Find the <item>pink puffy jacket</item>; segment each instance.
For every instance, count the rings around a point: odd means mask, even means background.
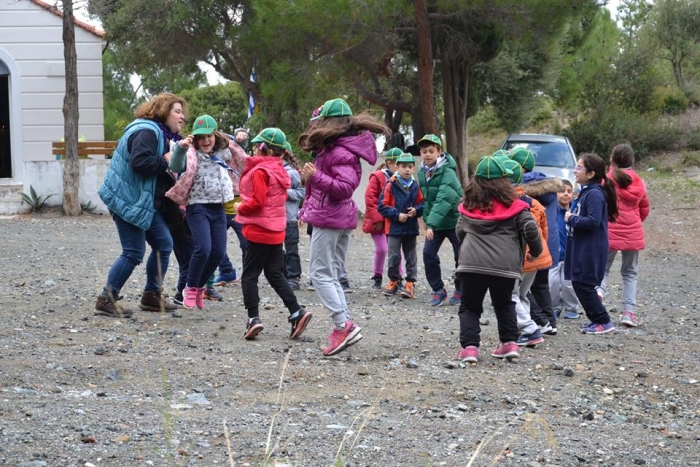
[[[631,169],[623,169],[632,179],[632,183],[627,187],[623,189],[618,186],[611,177],[612,167],[608,173],[608,180],[615,185],[619,215],[615,223],[608,223],[609,250],[617,250],[638,251],[645,248],[645,236],[642,223],[648,216],[650,209],[650,205],[645,184],[643,180]]]

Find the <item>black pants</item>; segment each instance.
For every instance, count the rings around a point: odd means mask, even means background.
[[[460,273],[458,276],[461,283],[462,296],[458,314],[460,325],[460,343],[462,347],[480,345],[480,318],[483,312],[483,302],[488,289],[497,319],[499,338],[501,342],[507,342],[516,341],[519,336],[515,306],[512,300],[512,293],[515,286],[515,279],[482,274],[468,273]]]
[[[607,324],[610,320],[610,316],[599,298],[597,294],[596,287],[593,285],[576,281],[572,281],[572,286],[577,297],[588,318],[592,323],[599,324]]]
[[[406,274],[406,281],[411,282],[416,282],[417,278],[417,255],[416,251],[417,237],[412,235],[400,236],[396,236],[390,235],[388,239],[388,278],[393,281],[401,280],[399,269],[401,258],[401,251],[403,251],[403,256],[405,260]]]
[[[263,271],[266,278],[291,314],[296,313],[300,308],[295,295],[285,277],[284,252],[282,244],[272,245],[262,244],[248,241],[246,254],[241,279],[241,285],[245,307],[249,318],[259,317],[259,299],[258,278]]]
[[[299,230],[296,222],[287,222],[284,243],[286,277],[289,279],[294,279],[298,280],[301,276],[302,272],[301,267],[301,262],[299,254]]]
[[[556,328],[556,318],[553,311],[551,297],[549,289],[549,269],[537,270],[535,278],[531,286],[530,291],[535,301],[531,301],[531,316],[537,321],[533,315],[538,314],[543,315],[545,321],[549,321],[552,326]],[[547,324],[538,322],[538,325]],[[533,312],[536,307],[538,310]]]

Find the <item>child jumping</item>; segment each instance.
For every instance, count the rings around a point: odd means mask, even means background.
[[[618,215],[618,211],[614,184],[608,181],[605,171],[605,163],[597,154],[583,154],[579,158],[574,169],[576,180],[581,186],[581,191],[572,204],[570,211],[565,214],[565,220],[569,230],[565,255],[565,278],[571,280],[576,295],[590,322],[586,325],[579,328],[584,334],[603,334],[615,331],[615,327],[596,290],[604,278],[609,248],[608,231],[608,222],[615,222]]]
[[[426,228],[423,256],[426,277],[432,289],[431,306],[441,306],[447,299],[447,293],[442,277],[440,265],[439,250],[444,240],[448,239],[452,245],[456,268],[459,255],[459,242],[455,233],[455,229],[459,216],[457,208],[462,194],[462,188],[456,172],[457,165],[453,157],[449,154],[442,151],[442,144],[439,137],[430,133],[417,142],[423,162],[418,172],[418,177],[421,191],[425,199],[424,210],[424,220]],[[460,280],[455,279],[455,290],[449,301],[450,304],[456,305],[460,304],[461,290]]]
[[[321,302],[330,313],[334,326],[328,338],[328,346],[322,351],[325,356],[334,355],[361,340],[360,327],[350,320],[348,307],[340,280],[345,264],[351,233],[358,224],[358,209],[352,197],[361,180],[361,159],[374,166],[377,159],[376,145],[372,133],[384,133],[388,138],[390,134],[388,128],[366,113],[354,116],[348,104],[343,99],[333,99],[325,103],[315,121],[299,139],[303,149],[316,155],[313,163],[306,163],[301,170],[302,179],[306,181],[307,196],[300,212],[300,219],[314,227],[310,248],[310,265],[311,279]]]
[[[285,151],[286,136],[279,128],[266,128],[250,141],[253,145],[254,156],[248,159],[240,181],[242,202],[237,208],[237,221],[243,225],[243,232],[248,242],[241,282],[244,303],[248,316],[244,339],[249,340],[254,339],[264,328],[259,316],[259,299],[258,278],[263,271],[269,283],[286,306],[290,315],[288,320],[291,324],[290,338],[295,339],[303,333],[312,317],[312,313],[306,311],[301,308],[285,276],[283,243],[285,238],[286,224],[285,206],[287,198],[287,191],[291,185],[289,177],[282,163],[281,158]]]
[[[419,232],[418,218],[422,216],[424,199],[418,185],[412,177],[415,161],[412,155],[402,153],[396,160],[397,170],[396,175],[392,176],[382,193],[379,202],[379,211],[387,221],[389,262],[388,269],[389,284],[383,290],[384,295],[394,295],[400,292],[403,298],[415,298],[415,284],[417,275],[416,240]],[[406,284],[403,288],[399,267],[401,260],[401,250],[405,259],[406,267]],[[396,148],[391,151],[400,150]]]
[[[558,228],[559,254],[559,261],[552,266],[549,271],[549,290],[552,302],[553,312],[557,317],[561,316],[564,319],[575,319],[579,318],[579,314],[577,310],[579,303],[570,281],[564,278],[564,261],[566,248],[567,234],[566,223],[564,219],[566,213],[569,209],[571,201],[573,197],[573,184],[568,180],[562,178],[562,190],[557,194],[558,208],[557,216]]]
[[[480,341],[480,322],[485,294],[489,291],[498,323],[499,345],[491,354],[497,358],[519,358],[519,348],[516,342],[519,334],[515,308],[511,295],[516,283],[521,277],[525,246],[529,247],[531,257],[537,257],[543,249],[538,229],[526,203],[519,198],[507,177],[510,173],[497,158],[485,157],[479,161],[474,175],[465,189],[463,202],[459,207],[460,216],[456,229],[457,236],[461,242],[458,269],[463,292],[459,309],[460,334],[459,338],[461,347],[458,357],[461,361],[473,363],[478,360]]]
[[[621,266],[623,302],[623,316],[620,324],[626,327],[638,327],[638,319],[635,313],[639,251],[645,248],[645,236],[642,224],[648,216],[650,209],[650,205],[644,181],[633,171],[634,155],[631,145],[623,144],[614,147],[610,159],[611,165],[608,174],[608,180],[614,184],[617,197],[619,214],[617,220],[608,226],[609,250],[604,278],[598,290],[600,296],[604,297],[610,270],[618,251],[621,252],[622,262]]]

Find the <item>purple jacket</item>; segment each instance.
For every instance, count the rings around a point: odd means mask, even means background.
[[[358,208],[352,197],[360,182],[362,173],[360,158],[366,160],[371,166],[377,162],[377,152],[375,142],[371,132],[365,131],[355,136],[346,136],[338,138],[333,147],[319,151],[314,161],[316,172],[306,183],[306,198],[299,214],[299,218],[315,227],[334,229],[354,229],[358,224]]]

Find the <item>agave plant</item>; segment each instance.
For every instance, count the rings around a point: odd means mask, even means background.
[[[46,196],[37,195],[35,189],[30,184],[30,192],[28,196],[26,193],[21,193],[22,200],[29,205],[31,213],[41,212],[46,206],[47,201],[52,197],[56,195],[50,194]]]

